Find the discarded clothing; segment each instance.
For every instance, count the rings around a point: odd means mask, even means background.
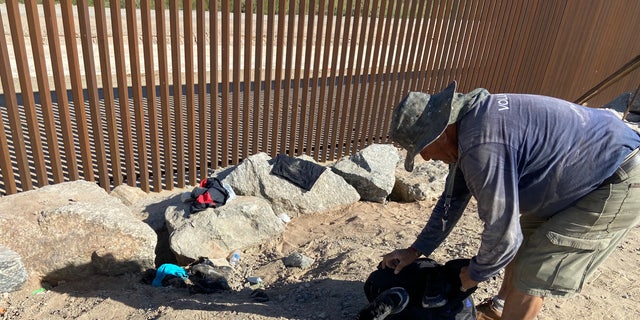
[[[217,266],[210,260],[204,257],[200,257],[200,258],[187,266],[189,273],[189,282],[188,287],[190,293],[202,293],[206,294],[215,293],[228,290],[232,290],[228,283],[227,278],[231,270],[229,267]]]
[[[290,157],[284,154],[279,154],[275,159],[274,165],[270,173],[279,176],[285,179],[299,187],[309,192],[322,173],[325,171],[326,167],[306,160]]]
[[[187,271],[183,268],[179,266],[172,264],[163,264],[157,269],[155,277],[151,285],[157,287],[162,287],[162,281],[165,277],[169,276],[173,276],[178,277],[183,279],[183,280],[188,278]]]
[[[191,203],[191,213],[195,213],[210,208],[215,208],[225,205],[231,195],[219,179],[215,177],[209,177],[211,178],[202,179],[199,186],[196,186],[191,193],[192,202]]]

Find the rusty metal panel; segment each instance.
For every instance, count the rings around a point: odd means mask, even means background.
[[[521,11],[521,3],[513,1],[510,1],[505,15],[502,20],[501,29],[500,33],[502,37],[501,41],[495,49],[497,61],[495,59],[495,71],[488,83],[487,86],[493,90],[506,93],[508,84],[504,82],[504,75],[512,71],[513,52],[517,45],[516,40],[516,35],[519,29],[520,23],[522,22]]]
[[[260,143],[262,151],[269,153],[268,147],[270,144],[270,138],[272,118],[271,110],[273,75],[273,66],[275,27],[275,18],[276,14],[274,1],[269,1],[268,5],[266,42],[266,57],[265,68],[264,91],[264,102],[261,104],[262,108],[260,112],[262,119],[262,129],[260,137]]]
[[[480,22],[480,19],[485,13],[487,1],[481,1],[473,0],[471,6],[472,7],[467,18],[465,29],[467,28],[465,38],[463,41],[464,51],[465,51],[456,68],[456,79],[459,81],[460,91],[468,91],[469,89],[468,85],[469,81],[473,75],[472,71],[478,54],[478,46],[481,44],[474,40],[481,38],[481,32],[485,29]]]
[[[241,31],[241,22],[242,18],[240,1],[234,1],[233,30],[233,84],[232,107],[232,121],[230,125],[232,130],[231,141],[232,139],[231,159],[231,163],[239,163],[240,136],[240,111],[241,107],[240,100],[240,71],[241,65],[240,60],[242,52],[241,47],[242,32]]]
[[[137,182],[134,149],[132,137],[132,127],[130,119],[130,108],[127,77],[126,76],[127,72],[125,64],[124,40],[122,36],[113,37],[114,54],[116,73],[121,134],[120,138],[122,141],[124,153],[124,159],[123,160],[125,168],[126,179],[128,186],[136,186]],[[110,3],[111,23],[111,30],[113,35],[124,35],[121,17],[121,10],[119,2]]]
[[[345,155],[350,155],[353,141],[353,134],[352,125],[354,120],[356,99],[358,86],[352,84],[354,81],[354,74],[357,75],[359,62],[360,62],[361,52],[356,55],[358,44],[357,38],[358,33],[364,34],[363,26],[360,22],[361,16],[361,0],[356,0],[355,7],[350,11],[355,13],[353,16],[353,32],[351,38],[349,52],[349,58],[346,69],[346,86],[343,98],[342,108],[344,109],[340,118],[341,123],[340,138],[341,143],[338,149],[338,159]],[[359,79],[355,77],[355,82]]]
[[[541,88],[541,93],[573,100],[621,66],[639,52],[637,41],[623,35],[638,34],[640,27],[637,23],[628,23],[637,19],[638,4],[625,1],[613,1],[607,2],[597,1],[584,3],[580,1],[568,1],[566,6],[553,51]]]
[[[332,35],[333,33],[330,74],[326,80],[326,86],[329,86],[327,94],[326,118],[324,120],[324,127],[323,140],[328,149],[322,151],[322,156],[318,158],[321,161],[325,161],[333,158],[333,153],[332,151],[335,145],[335,139],[332,139],[335,133],[335,110],[337,107],[337,99],[335,90],[338,79],[339,64],[338,63],[338,55],[340,51],[340,37],[342,28],[343,16],[342,11],[339,9],[344,7],[344,0],[338,0],[336,8],[333,12],[335,17],[335,26]],[[331,35],[327,32],[327,40],[331,39]]]
[[[229,74],[230,68],[229,61],[231,54],[229,49],[230,41],[230,27],[229,29],[230,19],[229,17],[230,13],[229,3],[226,1],[222,1],[221,12],[221,94],[220,92],[222,109],[221,120],[222,125],[221,132],[221,137],[222,141],[221,146],[221,166],[225,167],[230,164],[229,155],[229,115],[230,111],[229,100]]]
[[[438,71],[438,75],[434,80],[434,90],[438,91],[445,87],[455,79],[453,73],[452,64],[456,54],[457,48],[457,38],[461,32],[460,23],[461,25],[461,16],[464,11],[463,4],[460,0],[451,1],[451,9],[446,10],[452,14],[447,17],[445,38],[443,50],[440,56]]]
[[[28,62],[26,59],[17,59],[16,62],[19,75],[20,89],[24,102],[24,112],[26,119],[28,131],[28,141],[25,145],[33,159],[32,165],[35,169],[37,186],[48,185],[48,180],[46,167],[44,159],[43,151],[40,147],[42,144],[38,122],[37,113],[34,98]],[[15,56],[26,57],[26,47],[17,1],[12,0],[6,2],[9,20],[11,27],[11,34],[15,50]],[[32,179],[27,175],[21,181],[28,189],[32,189],[31,182],[26,181]],[[16,124],[21,122],[18,117],[14,117]],[[17,116],[18,109],[13,112]],[[17,132],[15,134],[22,134],[22,132]]]
[[[382,110],[378,115],[379,116],[378,120],[381,124],[378,129],[382,130],[378,132],[378,136],[387,136],[388,128],[387,129],[388,124],[384,122],[389,116],[392,110],[390,107],[393,90],[392,84],[394,83],[392,79],[395,71],[394,65],[399,63],[399,57],[402,55],[396,52],[397,47],[402,45],[400,41],[402,37],[399,35],[400,31],[401,17],[406,15],[406,10],[402,10],[403,3],[408,3],[405,1],[398,1],[395,14],[393,18],[393,27],[390,35],[392,40],[389,49],[387,53],[386,66],[384,85],[382,91],[383,97],[380,99]],[[386,139],[381,140],[385,141]]]
[[[329,0],[326,10],[326,21],[324,40],[324,48],[322,62],[321,80],[316,78],[318,82],[319,89],[318,114],[315,126],[317,131],[315,138],[315,143],[314,148],[317,161],[325,161],[327,150],[329,148],[326,138],[330,129],[328,124],[330,117],[330,109],[326,108],[328,101],[326,96],[329,79],[331,44],[331,37],[334,31],[333,28],[335,0]],[[372,1],[377,2],[377,0]]]
[[[155,1],[155,8],[156,28],[158,43],[158,47],[157,51],[158,55],[159,84],[162,131],[163,157],[162,161],[163,165],[163,169],[162,178],[165,185],[165,189],[172,190],[174,185],[174,164],[172,136],[172,130],[174,122],[171,118],[171,111],[169,89],[168,56],[167,51],[167,46],[165,42],[167,38],[166,31],[164,1]]]
[[[144,146],[149,146],[149,153],[148,157],[151,158],[151,173],[149,177],[153,187],[153,191],[158,192],[162,189],[162,175],[160,172],[160,151],[158,129],[158,111],[156,103],[155,66],[152,49],[153,49],[151,25],[152,20],[150,11],[149,0],[140,0],[140,10],[142,30],[142,43],[144,59],[144,73],[146,94],[144,104],[147,114],[147,122],[148,136],[144,136]]]
[[[360,42],[364,48],[366,45],[366,52],[363,56],[362,51],[359,53],[359,57],[363,57],[362,68],[357,74],[359,79],[359,97],[357,101],[358,116],[355,124],[351,124],[355,126],[355,149],[358,150],[367,142],[371,143],[371,139],[366,130],[370,121],[371,112],[373,107],[369,101],[367,104],[367,93],[372,91],[369,75],[372,73],[373,67],[371,58],[375,44],[374,40],[377,12],[379,5],[378,0],[373,0],[371,4],[371,12],[369,15],[369,9],[366,1],[363,17],[362,28],[366,29],[366,39],[363,31]]]
[[[48,74],[46,67],[43,44],[41,40],[43,38],[40,28],[39,16],[37,7],[35,1],[25,2],[29,31],[38,87],[38,91],[43,94],[40,95],[40,107],[42,114],[42,122],[44,122],[44,128],[46,136],[46,145],[38,146],[49,153],[45,156],[48,160],[49,164],[44,160],[45,165],[52,175],[53,183],[59,183],[64,180],[57,137],[53,106],[51,95],[49,94],[50,90]],[[48,184],[48,177],[46,181],[40,182],[45,185]]]
[[[376,59],[377,63],[376,72],[376,81],[373,104],[375,108],[373,115],[375,119],[370,127],[370,130],[375,138],[381,137],[380,132],[384,129],[381,129],[382,124],[380,120],[381,114],[385,114],[384,97],[387,91],[386,90],[386,86],[389,79],[385,79],[385,65],[386,63],[392,55],[388,53],[387,47],[390,46],[390,38],[393,37],[391,33],[393,23],[393,14],[395,10],[398,10],[395,4],[395,0],[387,3],[382,43],[379,51],[376,51],[376,56],[379,56],[380,61]],[[385,138],[381,138],[376,142],[382,142]],[[379,16],[383,17],[383,10]]]
[[[64,150],[61,154],[64,158],[64,169],[66,170],[69,180],[74,181],[79,179],[77,156],[73,132],[73,127],[69,110],[69,103],[66,92],[67,90],[65,81],[64,68],[62,62],[61,46],[57,22],[58,15],[55,13],[54,0],[43,1],[43,7],[49,47],[49,51],[52,68],[52,75],[55,87],[56,102],[60,124],[60,131],[62,138]]]
[[[7,116],[9,124],[16,161],[11,161],[9,147],[9,141],[6,137],[5,129],[1,113],[0,117],[0,153],[1,158],[0,169],[2,169],[2,174],[5,192],[9,194],[15,193],[18,191],[13,170],[13,166],[17,166],[18,171],[21,182],[21,190],[28,190],[33,188],[30,176],[30,170],[28,162],[25,142],[20,128],[21,122],[19,117],[18,106],[16,95],[16,91],[10,69],[10,61],[2,16],[0,14],[0,64],[6,72],[0,72],[0,78],[5,99]]]
[[[210,108],[211,144],[212,168],[217,169],[220,164],[220,151],[219,144],[221,140],[220,133],[220,125],[219,120],[221,116],[220,106],[218,96],[219,92],[218,88],[219,78],[219,74],[218,69],[220,65],[218,61],[218,47],[219,41],[218,32],[219,28],[218,9],[217,1],[210,2],[209,14],[210,28],[210,75],[211,87]]]
[[[255,42],[255,49],[254,84],[254,96],[252,112],[253,116],[253,121],[251,141],[251,153],[254,154],[258,153],[259,145],[257,137],[260,131],[260,123],[261,115],[260,110],[262,103],[261,99],[262,87],[262,60],[263,51],[264,17],[264,1],[259,0],[256,4],[256,19]],[[281,11],[280,9],[279,19],[283,19],[286,12],[283,8]],[[282,133],[281,137],[286,136],[286,131]],[[290,57],[289,53],[286,57]],[[286,121],[284,127],[286,129]],[[285,144],[281,143],[281,147]],[[281,148],[281,153],[283,152]]]
[[[100,106],[100,100],[98,96],[98,87],[96,74],[95,57],[93,51],[90,20],[87,3],[84,1],[78,1],[78,7],[79,25],[81,29],[81,39],[86,77],[87,90],[93,138],[93,147],[95,150],[95,156],[97,164],[97,171],[101,187],[108,191],[110,190],[110,180],[108,172],[105,148],[105,140],[102,123],[102,112]]]
[[[311,108],[309,100],[309,90],[313,55],[312,48],[315,23],[315,16],[314,12],[315,8],[315,0],[309,0],[308,6],[306,36],[303,73],[301,87],[302,94],[300,103],[301,109],[300,124],[299,129],[300,137],[298,151],[299,155],[305,154],[308,155],[312,154],[306,139],[311,133],[312,129],[308,128],[309,109]],[[299,14],[305,14],[302,10]]]
[[[315,147],[317,141],[319,143],[322,129],[318,124],[322,122],[322,112],[321,108],[323,104],[322,100],[318,101],[318,90],[320,79],[320,60],[324,27],[325,11],[325,0],[320,0],[318,6],[318,20],[315,32],[315,44],[313,72],[310,103],[309,108],[311,111],[309,115],[309,124],[310,128],[307,132],[307,139],[306,143],[307,149],[307,154],[314,157],[318,161],[320,149]]]
[[[479,82],[479,78],[481,77],[483,66],[482,62],[485,56],[487,43],[487,39],[490,33],[492,16],[495,12],[496,1],[482,1],[482,8],[479,14],[473,17],[475,28],[479,29],[477,33],[477,37],[473,39],[472,49],[470,54],[470,58],[467,59],[468,68],[467,69],[467,76],[460,81],[461,90],[467,91],[477,87],[482,87],[485,85]]]
[[[187,148],[188,167],[188,182],[192,185],[196,185],[199,181],[197,175],[197,146],[196,133],[197,128],[195,107],[194,60],[193,55],[194,39],[192,21],[192,1],[188,0],[184,0],[183,3],[184,43],[185,67],[185,86],[186,84],[185,94],[186,110]]]
[[[146,140],[145,109],[143,103],[141,79],[141,67],[139,61],[139,55],[137,31],[137,18],[135,4],[131,2],[126,2],[127,31],[130,56],[131,88],[133,95],[133,103],[135,126],[136,145],[137,149],[138,169],[141,189],[146,192],[150,192],[149,183],[149,178],[148,161]]]
[[[206,34],[204,1],[200,0],[196,2],[196,18],[197,30],[196,34],[197,42],[197,62],[198,82],[197,86],[198,90],[198,121],[199,137],[197,145],[198,149],[197,158],[200,160],[199,165],[199,177],[202,179],[208,177],[208,170],[211,154],[209,150],[210,139],[208,117],[207,110],[208,112],[207,83],[206,49],[205,38]]]
[[[374,102],[374,93],[376,92],[379,79],[378,65],[380,60],[380,54],[382,50],[381,40],[385,25],[384,20],[384,15],[386,6],[384,1],[380,3],[376,0],[374,0],[372,7],[374,11],[371,15],[372,28],[370,29],[370,33],[368,43],[367,61],[369,61],[369,68],[366,75],[368,79],[366,82],[367,91],[366,98],[361,95],[361,99],[366,107],[365,121],[362,136],[364,139],[368,139],[371,143],[375,142],[377,138],[372,132],[375,124],[375,117],[379,108]],[[376,26],[374,33],[373,26]],[[375,40],[373,37],[375,33]]]
[[[243,103],[242,140],[242,152],[240,156],[244,159],[250,156],[249,152],[250,148],[250,140],[251,116],[250,118],[252,105],[251,100],[251,65],[252,59],[251,55],[252,51],[253,23],[253,5],[251,0],[245,0],[245,12],[251,13],[250,17],[244,16],[245,23],[244,34],[244,67],[243,90]],[[277,85],[275,89],[279,89],[279,85]],[[253,101],[254,105],[259,102]],[[275,71],[279,71],[278,67]],[[279,79],[277,75],[275,79]],[[277,128],[274,132],[278,132]]]
[[[527,44],[531,43],[531,35],[533,20],[536,16],[535,13],[539,1],[536,0],[531,2],[528,6],[521,5],[522,14],[518,20],[522,22],[518,28],[518,34],[516,35],[514,41],[518,44],[514,47],[513,60],[513,64],[503,76],[503,82],[505,82],[505,92],[516,92],[518,85],[523,81],[527,79],[521,76],[520,70],[522,67],[524,57],[529,49],[531,49]]]
[[[287,127],[283,123],[283,117],[281,113],[282,107],[281,103],[283,70],[285,37],[285,20],[286,12],[285,7],[287,3],[283,0],[278,1],[278,14],[276,52],[275,81],[273,103],[273,112],[274,116],[273,127],[273,131],[271,138],[270,155],[275,156],[278,152],[279,148],[278,143],[282,140],[278,137],[282,135],[282,129]],[[259,104],[259,101],[254,101],[254,105]]]
[[[397,66],[398,70],[398,82],[394,91],[394,96],[392,99],[392,105],[394,105],[404,97],[408,92],[411,79],[407,77],[410,73],[409,67],[414,65],[408,60],[411,59],[411,62],[415,61],[415,53],[417,49],[419,38],[415,35],[419,35],[420,24],[415,21],[420,18],[417,15],[419,2],[423,8],[426,2],[411,1],[411,7],[408,12],[408,15],[403,18],[407,24],[405,31],[403,31],[405,35],[405,44],[402,49],[402,60],[401,64]],[[405,4],[405,8],[409,8],[409,6]]]
[[[334,115],[334,129],[336,133],[334,137],[338,139],[334,145],[337,147],[335,155],[339,160],[344,154],[344,146],[346,143],[345,139],[349,137],[345,131],[347,126],[346,121],[346,116],[349,106],[352,75],[352,69],[355,53],[356,41],[349,41],[352,35],[357,34],[359,11],[355,10],[356,14],[353,16],[349,13],[354,12],[353,7],[353,1],[347,0],[346,8],[347,11],[343,37],[341,60],[341,81],[344,85],[339,84],[337,98],[340,107]],[[356,0],[356,4],[359,5],[360,1]],[[347,60],[347,47],[349,54]],[[345,87],[342,93],[343,86]]]
[[[173,100],[173,112],[175,128],[175,137],[174,141],[175,145],[176,163],[177,186],[181,188],[185,187],[186,183],[186,175],[185,162],[183,156],[185,152],[184,139],[183,116],[183,101],[181,73],[181,67],[182,65],[180,53],[180,38],[179,17],[178,0],[171,0],[169,5],[170,17],[171,43],[172,78]]]
[[[107,144],[109,148],[107,161],[108,165],[111,169],[111,177],[113,186],[119,186],[122,182],[122,174],[120,156],[115,108],[115,102],[112,89],[110,57],[107,35],[107,25],[104,0],[94,1],[97,35],[98,41],[100,66],[102,77],[102,81],[103,95],[102,99],[104,104],[104,113],[106,120],[107,128]]]
[[[367,57],[365,53],[365,47],[370,56],[370,49],[371,44],[367,42],[367,34],[373,34],[372,29],[374,26],[369,23],[369,9],[370,1],[364,1],[364,5],[362,9],[358,43],[358,49],[355,69],[352,73],[355,75],[353,92],[351,95],[350,101],[349,124],[347,128],[348,137],[346,143],[346,151],[348,155],[353,153],[361,148],[361,134],[363,117],[365,113],[364,109],[363,100],[367,85],[364,73],[368,68],[363,66],[366,62]],[[359,6],[355,9],[360,10]]]
[[[74,6],[64,1],[61,6],[67,57],[63,57],[57,29],[53,1],[26,4],[29,32],[35,35],[30,43],[15,39],[21,27],[14,0],[6,5],[16,53],[32,51],[35,55],[1,71],[9,130],[4,132],[10,144],[0,145],[0,149],[12,164],[2,166],[4,192],[18,192],[43,183],[82,179],[92,181],[97,173],[103,186],[120,184],[124,175],[128,184],[155,190],[198,183],[196,176],[206,175],[209,168],[226,167],[258,152],[312,155],[318,161],[332,160],[355,152],[369,144],[386,142],[389,117],[394,106],[410,89],[435,93],[456,78],[461,92],[482,86],[493,92],[522,92],[550,95],[572,100],[596,86],[640,53],[640,42],[630,40],[640,31],[640,25],[631,23],[640,11],[640,2],[621,1],[535,0],[524,2],[501,0],[386,1],[378,0],[250,1],[243,3],[209,2],[209,18],[205,18],[207,2],[196,0],[195,17],[191,1],[170,0],[171,62],[165,44],[164,3],[156,3],[153,12],[148,1],[126,3],[128,48],[125,43],[119,3],[110,4],[111,24],[107,21],[104,0],[95,1],[98,50],[92,49],[88,2],[80,1],[79,19],[74,19]],[[588,105],[598,106],[638,86],[639,70],[628,70],[589,97]],[[50,49],[48,54],[37,40],[39,31],[38,10],[44,10]],[[57,106],[47,94],[41,96],[42,106],[37,105],[30,85],[36,81],[41,95],[55,84]],[[18,69],[23,93],[12,92],[12,69]],[[29,148],[39,138],[44,148],[39,155]],[[109,57],[108,33],[113,35],[114,57]],[[142,41],[138,40],[137,12],[141,12]],[[156,52],[152,39],[154,27],[161,41]],[[82,52],[78,52],[75,34],[82,36]],[[52,76],[47,75],[45,59],[51,60]],[[117,81],[118,98],[113,97],[113,76]],[[80,71],[81,57],[86,71],[86,79]],[[70,89],[73,98],[67,101],[66,89]],[[110,73],[112,58],[115,62],[115,73]],[[76,31],[75,21],[80,21],[80,31]],[[36,76],[28,73],[30,63]],[[95,75],[101,70],[101,84]],[[56,150],[62,142],[65,152]],[[143,68],[146,87],[143,95]]]
[[[285,53],[284,72],[284,90],[282,106],[283,119],[282,120],[282,131],[280,135],[280,146],[279,153],[288,154],[292,148],[290,145],[290,136],[293,130],[292,129],[291,113],[294,109],[291,102],[291,92],[292,70],[294,62],[293,49],[294,47],[296,14],[295,9],[295,1],[289,1],[286,16],[283,8],[280,12],[279,19],[284,19],[285,15],[287,18],[287,41]],[[258,49],[256,49],[256,54],[257,56]]]
[[[298,144],[298,135],[299,131],[298,126],[298,117],[300,105],[299,99],[300,93],[300,78],[302,70],[302,47],[305,15],[301,14],[297,14],[297,28],[296,32],[297,36],[295,44],[295,55],[293,84],[293,97],[291,103],[291,111],[292,115],[291,126],[291,131],[289,155],[292,156],[302,152],[297,150]],[[304,13],[306,1],[300,1],[297,12],[300,13]],[[265,109],[268,105],[268,98],[267,93],[271,90],[266,90],[265,95]],[[270,65],[269,54],[267,54],[267,72],[270,72]],[[266,88],[270,88],[270,78],[267,78],[266,83],[268,84]],[[270,37],[268,35],[267,40],[267,49],[269,46],[269,41]],[[263,130],[264,135],[265,130]]]

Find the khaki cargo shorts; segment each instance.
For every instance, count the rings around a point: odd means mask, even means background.
[[[612,184],[604,184],[571,206],[547,220],[543,220],[522,216],[521,223],[524,240],[514,262],[514,281],[517,288],[528,294],[536,296],[570,296],[579,292],[585,282],[596,269],[612,252],[627,233],[640,222],[640,167],[636,167],[624,174],[625,180]]]

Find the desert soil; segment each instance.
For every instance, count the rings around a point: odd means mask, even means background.
[[[4,312],[0,319],[306,319],[351,319],[366,302],[362,287],[367,277],[375,268],[383,254],[411,243],[426,221],[433,206],[433,200],[411,203],[390,202],[386,204],[363,202],[325,212],[292,218],[281,239],[258,250],[243,253],[241,262],[228,281],[234,290],[215,294],[191,294],[185,289],[170,287],[157,288],[141,283],[141,274],[131,274],[114,277],[97,276],[86,281],[63,283],[42,292],[40,282],[30,281],[22,290],[1,296],[0,307]],[[636,228],[626,238],[579,295],[566,299],[547,299],[538,319],[637,319],[640,315],[640,270],[637,266],[640,259],[640,230]],[[471,257],[478,248],[481,226],[472,203],[458,225],[448,239],[431,257],[440,262],[462,257]],[[270,300],[266,302],[255,302],[250,295],[252,289],[241,280],[248,276],[260,276]],[[309,269],[286,268],[281,260],[293,252],[300,252],[316,260]],[[481,284],[473,298],[478,302],[496,292],[502,276]],[[158,203],[170,195],[166,193],[148,195],[158,198]]]

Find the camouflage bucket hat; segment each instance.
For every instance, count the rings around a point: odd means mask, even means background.
[[[450,123],[452,108],[452,100],[458,83],[454,81],[445,89],[442,92],[432,95],[420,92],[410,92],[399,104],[393,111],[389,134],[392,141],[396,142],[407,151],[405,162],[405,168],[408,172],[413,170],[415,156],[420,153],[423,149],[439,137]]]

